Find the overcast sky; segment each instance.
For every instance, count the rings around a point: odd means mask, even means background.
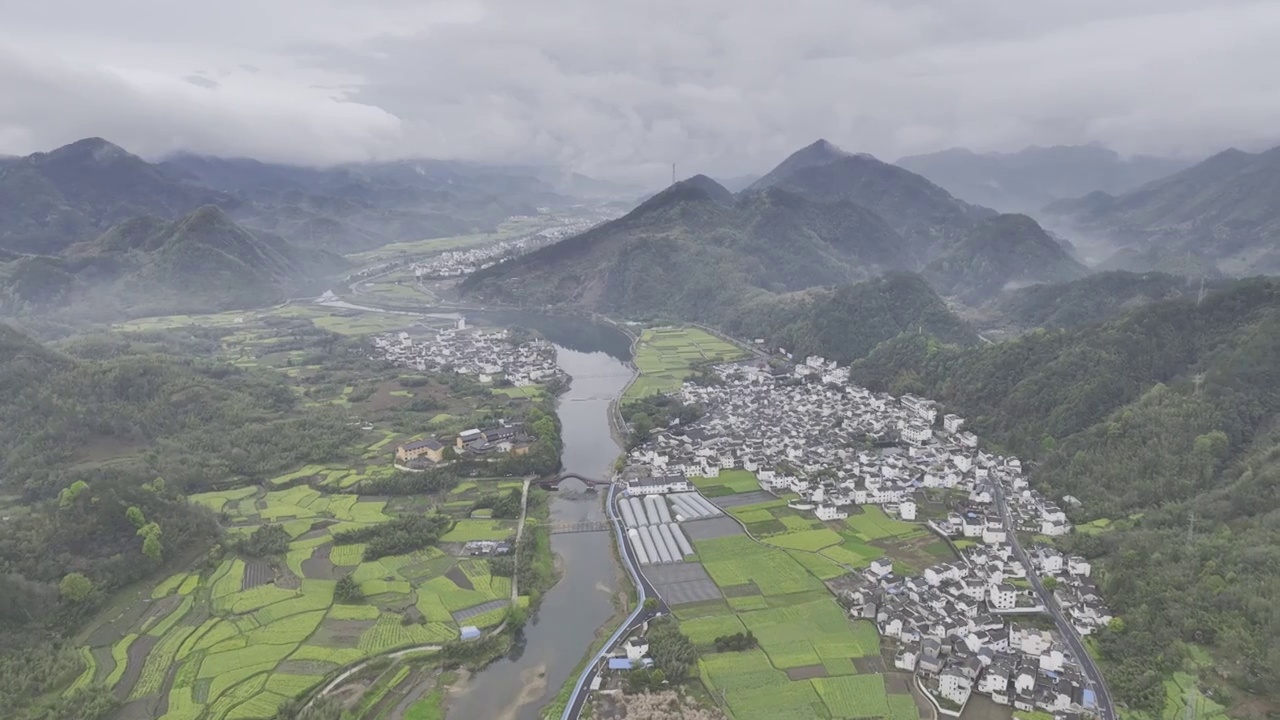
[[[1233,145],[1254,149],[1280,139],[1280,2],[1215,0],[415,0],[0,0],[0,154],[26,154],[97,134],[150,158],[178,149],[310,164],[355,160],[427,157],[556,164],[601,177],[657,183],[677,161],[683,171],[728,176],[766,170],[789,152],[820,137],[887,159],[956,146],[1005,151],[1033,144],[1101,142],[1125,153],[1201,155]]]

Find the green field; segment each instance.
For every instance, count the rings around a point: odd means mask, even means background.
[[[707,571],[718,586],[722,588],[752,584],[760,595],[781,595],[807,591],[824,589],[822,583],[784,551],[762,546],[741,534],[717,539],[695,541],[695,548]]]
[[[760,486],[755,473],[743,470],[721,470],[718,477],[689,477],[690,482],[704,494],[709,497],[715,497],[732,494],[750,492],[759,490]]]
[[[872,541],[913,534],[918,534],[923,531],[919,525],[890,518],[878,506],[872,505],[862,506],[863,513],[851,514],[845,521],[845,526],[864,541]]]
[[[299,525],[283,563],[227,557],[206,573],[177,573],[161,580],[148,591],[154,606],[116,642],[80,648],[87,665],[80,687],[102,672],[106,684],[128,700],[166,700],[168,711],[161,720],[199,720],[206,718],[270,719],[281,702],[319,684],[327,672],[354,661],[410,646],[434,646],[457,638],[460,630],[451,613],[511,597],[511,578],[492,575],[487,559],[453,557],[434,547],[408,554],[364,561],[362,544],[334,545],[332,532],[388,521],[385,500],[361,500],[357,495],[324,495],[302,484],[281,491],[250,488],[194,495],[191,501],[222,513],[244,534],[266,521]],[[510,522],[458,520],[460,537],[509,536]],[[352,605],[334,602],[336,579],[348,571],[364,591],[366,602]],[[465,619],[465,624],[486,627],[500,623],[508,610],[504,607]],[[152,644],[144,655],[129,650],[146,638]],[[97,658],[111,658],[110,667],[98,667]],[[316,467],[297,471],[315,474]]]
[[[848,572],[830,554],[868,564],[846,546],[851,539],[795,512],[782,499],[733,509],[729,512],[750,525],[771,523],[781,530],[760,543],[743,534],[694,542],[700,560],[727,599],[676,606],[673,611],[683,631],[700,650],[699,675],[708,692],[727,706],[735,720],[806,720],[810,718],[883,718],[887,720],[918,720],[919,713],[910,694],[889,695],[883,675],[857,671],[867,663],[879,663],[881,640],[872,622],[851,619],[822,582]],[[752,650],[717,652],[715,638],[750,631],[758,643]],[[863,544],[874,559],[885,551]]]
[[[720,362],[738,360],[746,354],[736,346],[699,329],[693,328],[656,328],[644,330],[636,347],[635,364],[640,374],[628,388],[624,396],[624,400],[677,390],[695,366],[709,361]]]

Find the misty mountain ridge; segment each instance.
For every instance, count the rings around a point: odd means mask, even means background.
[[[0,248],[26,253],[55,255],[73,244],[92,239],[126,218],[146,215],[173,220],[205,205],[217,205],[248,229],[275,234],[301,245],[343,253],[363,251],[389,243],[490,230],[512,215],[535,215],[543,208],[563,208],[581,202],[564,191],[582,192],[582,197],[633,197],[631,189],[552,169],[490,166],[472,163],[428,159],[349,164],[318,168],[267,163],[255,160],[175,154],[155,164],[101,138],[87,138],[53,150],[22,157],[0,158]]]
[[[216,203],[234,207],[237,201],[214,190],[176,182],[157,167],[100,138],[88,138],[51,151],[18,158],[0,159],[0,247],[27,253],[55,254],[75,242],[93,237],[120,221],[139,215],[175,217],[206,204]]]
[[[713,315],[755,295],[860,280],[909,263],[900,238],[880,217],[851,202],[817,203],[779,188],[736,197],[709,177],[697,176],[670,186],[623,217],[524,256],[476,273],[463,282],[463,291],[503,302],[564,305],[633,316],[691,317],[701,311]]]
[[[720,317],[732,307],[759,296],[862,281],[893,271],[923,269],[934,259],[951,253],[947,262],[935,268],[935,278],[945,280],[945,294],[983,299],[1009,284],[1070,279],[1084,270],[1030,218],[1001,221],[996,212],[963,203],[921,177],[870,156],[847,153],[828,142],[819,141],[791,155],[772,171],[736,196],[706,175],[682,180],[646,200],[626,216],[543,249],[474,274],[462,284],[463,293],[513,304],[561,305],[633,316],[708,320]]]
[[[146,216],[126,220],[95,239],[71,246],[63,257],[23,256],[0,266],[0,304],[9,310],[54,312],[70,310],[100,316],[149,310],[172,312],[199,311],[259,306],[282,300],[313,277],[335,273],[348,267],[342,258],[326,252],[300,248],[274,236],[254,234],[234,222],[221,208],[205,205],[173,222]]]
[[[1105,269],[1154,270],[1213,277],[1220,273],[1233,276],[1280,272],[1280,179],[1280,147],[1256,154],[1234,149],[1226,150],[1182,171],[1119,195],[1095,192],[1076,199],[1055,202],[1044,210],[1058,222],[1071,227],[1077,235],[1108,244],[1116,253],[1102,265]]]
[[[1145,156],[1123,157],[1114,151],[1096,144],[1078,146],[1029,147],[1014,153],[987,152],[979,154],[964,148],[953,148],[939,152],[900,158],[895,164],[924,176],[965,201],[1010,213],[1024,213],[1036,216],[1044,206],[1059,199],[1079,197],[1091,192],[1122,193],[1186,168],[1192,163],[1182,159]]]
[[[794,153],[743,193],[750,194],[771,187],[778,187],[817,201],[851,200],[877,213],[906,240],[911,251],[917,254],[917,267],[922,267],[947,243],[959,238],[980,220],[995,215],[995,211],[965,203],[919,175],[866,154],[850,154],[823,139]]]

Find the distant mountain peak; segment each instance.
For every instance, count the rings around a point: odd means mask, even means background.
[[[90,161],[101,164],[106,164],[118,159],[136,157],[121,147],[100,137],[82,139],[42,154],[43,159],[47,161],[60,161],[73,160],[83,162]]]
[[[792,153],[770,172],[749,186],[744,192],[757,192],[776,184],[804,169],[828,164],[844,158],[853,156],[825,139],[820,139]]]
[[[825,155],[832,159],[850,154],[824,138],[821,138],[797,152],[796,154],[806,154],[812,156],[818,156]]]
[[[707,175],[699,174],[675,183],[651,197],[636,208],[636,212],[643,212],[683,202],[712,202],[723,205],[730,205],[735,201],[732,193]]]

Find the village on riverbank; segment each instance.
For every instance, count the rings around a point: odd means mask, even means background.
[[[715,365],[697,382],[685,382],[668,400],[699,411],[696,421],[656,428],[628,451],[626,496],[616,507],[640,572],[701,653],[695,671],[738,720],[774,717],[787,705],[816,699],[832,717],[908,717],[917,712],[958,716],[976,693],[1029,717],[1104,716],[1097,695],[1095,669],[1078,641],[1112,622],[1085,559],[1055,550],[1051,540],[1070,531],[1063,508],[1030,487],[1018,459],[984,452],[963,419],[920,397],[877,394],[850,384],[847,369],[818,357],[797,365],[747,361]],[[653,671],[653,659],[642,652],[648,641],[634,636],[616,649],[593,682],[595,689],[628,688],[633,670]],[[823,620],[837,604],[814,592],[816,586],[836,597],[843,621]],[[1075,637],[1065,636],[1051,618],[1059,612]],[[733,638],[751,636],[740,648]]]

